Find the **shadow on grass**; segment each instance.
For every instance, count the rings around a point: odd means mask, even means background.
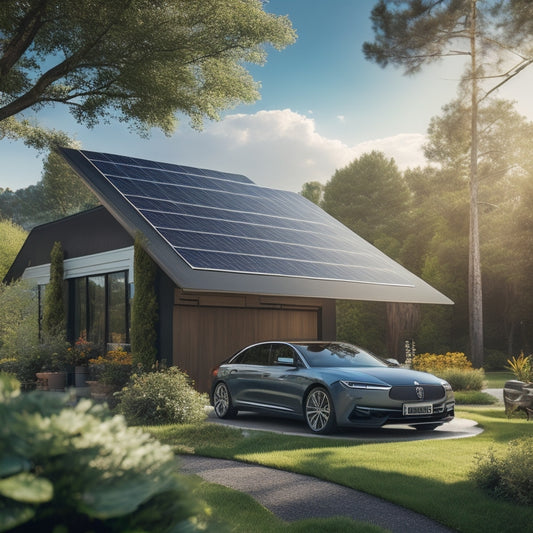
[[[309,459],[302,460],[294,466],[294,470],[308,475],[320,471],[318,477],[338,483],[368,493],[422,514],[451,528],[463,531],[484,533],[519,532],[530,530],[533,519],[533,508],[493,498],[477,486],[473,481],[443,482],[426,477],[384,471],[363,466],[335,464],[337,457],[330,451],[325,450],[314,453]],[[329,465],[322,469],[318,465]]]

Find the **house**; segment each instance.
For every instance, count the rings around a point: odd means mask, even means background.
[[[144,235],[147,251],[158,267],[157,288],[159,303],[159,356],[188,372],[200,390],[207,390],[210,368],[246,344],[271,338],[301,340],[335,339],[335,303],[337,299],[447,304],[453,302],[395,262],[312,203],[295,193],[258,186],[245,176],[103,153],[61,148],[60,153],[98,197],[102,205],[94,209],[37,227],[30,234],[5,279],[30,278],[43,287],[48,282],[50,249],[55,241],[61,241],[65,253],[64,270],[68,288],[68,333],[72,341],[82,334],[95,343],[129,343],[129,303],[134,291],[133,243],[136,233]]]

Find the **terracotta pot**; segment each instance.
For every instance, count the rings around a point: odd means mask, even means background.
[[[91,398],[98,400],[106,400],[111,398],[113,393],[117,390],[115,386],[111,385],[104,384],[98,381],[87,381],[86,383],[89,385],[91,393]]]
[[[66,372],[40,372],[35,374],[38,380],[37,388],[41,390],[60,391],[64,391],[66,382]]]

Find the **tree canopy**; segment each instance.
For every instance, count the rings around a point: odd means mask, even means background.
[[[200,127],[204,117],[217,119],[219,111],[241,102],[251,102],[258,98],[258,86],[243,65],[248,62],[260,64],[265,61],[267,44],[279,50],[294,41],[295,33],[287,17],[265,13],[261,0],[226,0],[219,2],[204,0],[88,0],[81,2],[69,0],[3,0],[0,4],[0,122],[28,110],[35,112],[45,106],[58,103],[67,105],[72,115],[81,123],[91,126],[100,120],[115,118],[129,123],[144,134],[154,126],[169,134],[175,127],[177,112],[189,116],[194,126]]]
[[[469,229],[469,317],[472,360],[476,367],[482,366],[484,357],[483,336],[482,277],[481,271],[478,198],[479,185],[478,162],[479,121],[478,108],[486,98],[533,63],[533,27],[530,22],[533,11],[533,4],[524,0],[495,0],[491,1],[471,0],[380,0],[373,9],[371,16],[376,41],[363,43],[363,51],[367,59],[374,61],[384,67],[390,64],[402,67],[407,75],[416,73],[425,65],[452,56],[464,56],[468,58],[460,87],[471,102],[468,107],[469,127]]]
[[[8,220],[0,220],[0,242],[2,242],[2,246],[0,248],[0,282],[5,276],[23,244],[28,234],[19,226]]]
[[[324,197],[321,205],[329,213],[362,237],[374,244],[381,238],[397,238],[404,224],[404,220],[408,210],[409,195],[401,173],[393,159],[389,159],[381,152],[374,151],[363,155],[353,161],[345,167],[336,171],[324,188]],[[388,213],[388,217],[383,217],[384,212]]]

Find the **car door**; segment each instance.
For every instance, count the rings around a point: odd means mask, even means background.
[[[271,409],[282,412],[301,414],[302,397],[306,387],[306,380],[301,375],[298,355],[290,345],[283,343],[272,343],[270,353],[270,363],[267,369],[263,373],[262,380],[265,391],[263,395],[265,402],[269,404]]]
[[[228,383],[235,405],[244,408],[247,406],[254,408],[261,407],[265,402],[265,388],[263,382],[263,375],[268,371],[270,356],[270,344],[263,343],[250,347],[245,350],[234,360],[230,366]]]

